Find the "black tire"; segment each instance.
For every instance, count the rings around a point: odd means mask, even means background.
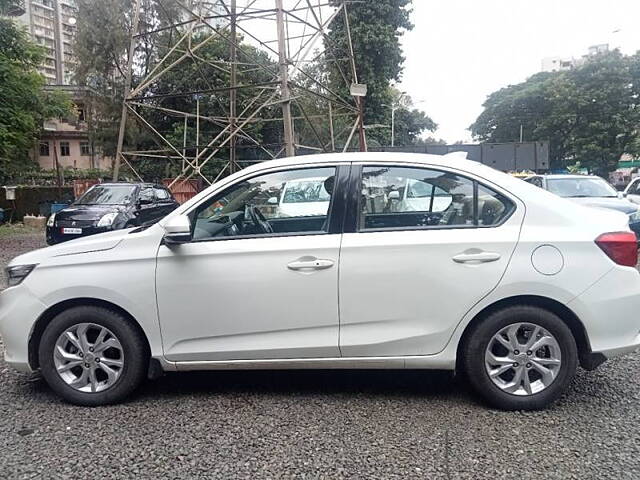
[[[117,403],[129,396],[144,380],[148,369],[149,357],[148,348],[142,334],[127,319],[117,312],[104,308],[93,306],[77,306],[64,311],[57,315],[47,326],[40,341],[38,353],[41,372],[44,378],[53,391],[70,403],[83,406],[97,406]],[[80,323],[90,323],[105,327],[115,335],[122,346],[125,361],[119,377],[114,384],[105,390],[93,393],[79,391],[68,385],[59,375],[54,364],[54,349],[56,342],[62,333]]]
[[[574,376],[578,363],[578,354],[575,340],[568,326],[556,315],[550,311],[534,306],[520,305],[505,308],[492,313],[475,326],[466,337],[462,350],[464,369],[469,381],[477,393],[491,406],[505,410],[538,410],[546,408],[558,399],[566,389]],[[491,340],[500,330],[510,324],[524,322],[538,325],[554,336],[559,345],[562,358],[561,366],[553,382],[543,390],[537,393],[522,396],[509,393],[502,390],[491,380],[485,366],[485,352]]]

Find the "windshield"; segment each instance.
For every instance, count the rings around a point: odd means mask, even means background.
[[[587,197],[605,197],[610,198],[617,197],[617,191],[609,184],[604,180],[600,178],[595,178],[588,177],[584,178],[566,178],[548,179],[547,182],[549,191],[562,197],[572,198]]]
[[[320,181],[300,181],[298,182],[291,182],[287,184],[282,203],[296,203],[319,202],[330,202],[330,196],[324,187],[324,183]]]
[[[129,185],[109,185],[111,186],[96,185],[74,202],[77,205],[114,205],[130,203],[134,196],[136,187]]]

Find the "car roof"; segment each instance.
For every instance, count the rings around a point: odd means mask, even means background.
[[[357,162],[374,163],[412,163],[446,167],[473,172],[486,170],[497,171],[478,162],[466,159],[466,152],[451,152],[445,155],[387,152],[349,152],[343,153],[311,154],[272,160],[257,163],[240,171],[249,173],[275,167],[281,167],[305,165],[313,166],[329,163],[336,164]]]

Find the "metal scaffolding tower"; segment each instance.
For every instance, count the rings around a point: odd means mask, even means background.
[[[252,158],[269,159],[301,153],[344,151],[351,147],[357,129],[361,151],[367,148],[362,117],[362,99],[358,83],[346,3],[327,0],[135,0],[126,84],[114,171],[114,180],[120,175],[119,166],[123,161],[139,179],[135,164],[141,159],[165,160],[180,165],[180,173],[173,183],[201,177],[208,185],[226,174],[235,172],[248,162],[243,153],[250,149],[260,153]],[[154,88],[165,76],[181,71],[187,64],[199,70],[203,67],[221,72],[221,77],[216,79],[200,78],[193,90],[159,92]],[[172,32],[172,40],[145,75],[138,75],[136,59],[139,44],[154,36]],[[155,138],[158,147],[140,150],[123,148],[128,115]],[[147,21],[139,28],[139,14],[145,1],[156,1],[161,8],[180,12],[175,22],[167,25]],[[183,123],[181,141],[157,128],[156,119],[167,117]],[[229,57],[222,60],[212,60],[199,54],[213,39],[224,44]],[[253,125],[268,125],[277,131],[280,141],[265,143],[252,132]],[[345,35],[345,45],[335,45],[328,32],[340,21]],[[204,167],[213,160],[223,166],[212,179],[207,177]],[[189,98],[188,108],[167,108],[168,99]],[[260,71],[261,82],[246,83],[247,74]],[[206,124],[210,133],[203,137],[201,127]],[[193,136],[195,129],[195,142],[188,142],[188,131]],[[334,72],[330,82],[328,71]],[[138,79],[132,87],[132,77]]]

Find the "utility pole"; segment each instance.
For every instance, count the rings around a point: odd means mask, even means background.
[[[235,133],[236,125],[237,91],[237,51],[236,44],[237,40],[236,29],[236,18],[237,0],[231,0],[230,7],[230,32],[231,36],[230,49],[230,106],[229,130],[230,132],[229,151],[229,165],[230,173],[235,173],[237,164],[236,161],[236,137]]]
[[[364,128],[364,96],[360,96],[362,97],[358,97],[359,119],[359,143],[361,152],[367,152],[367,147]]]
[[[523,141],[523,124],[520,124],[520,143],[524,142]]]
[[[291,115],[291,104],[290,91],[288,81],[288,63],[286,47],[284,17],[283,4],[282,0],[275,0],[276,8],[276,15],[278,39],[279,62],[280,68],[281,96],[284,130],[284,139],[286,156],[295,156],[295,149],[293,137],[293,125]]]
[[[126,101],[130,93],[132,72],[136,41],[136,34],[138,30],[140,7],[140,0],[134,0],[134,12],[128,58],[127,71],[125,79],[124,94],[118,137],[117,149],[114,164],[113,177],[113,181],[118,181],[120,165],[127,115],[127,106]]]

